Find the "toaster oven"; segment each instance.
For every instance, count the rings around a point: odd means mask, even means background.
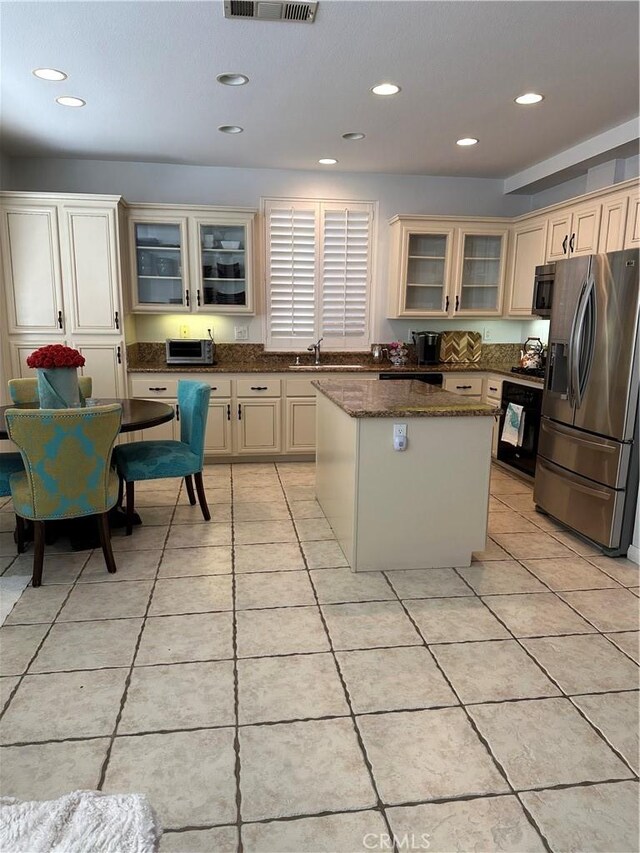
[[[215,345],[213,341],[209,339],[166,339],[166,361],[167,365],[211,365],[215,364]]]

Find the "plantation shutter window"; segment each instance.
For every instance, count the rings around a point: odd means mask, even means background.
[[[322,277],[321,281],[322,303],[322,323],[321,332],[326,339],[339,338],[367,338],[369,285],[370,271],[371,216],[367,206],[334,208],[323,205]]]
[[[266,272],[266,346],[272,350],[302,349],[324,336],[324,348],[343,349],[361,349],[369,346],[369,309],[371,270],[373,204],[270,199],[265,202]]]

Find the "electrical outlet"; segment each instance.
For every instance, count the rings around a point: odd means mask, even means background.
[[[407,448],[407,424],[393,424],[393,447],[395,451],[405,451]]]
[[[406,343],[411,344],[415,343],[414,342],[413,336],[416,331],[417,330],[410,329],[409,331],[408,329]]]
[[[185,339],[189,337],[189,328],[187,324],[181,324],[180,327],[180,338]]]
[[[236,341],[244,341],[248,340],[248,326],[245,325],[241,326],[234,326],[234,336]]]
[[[492,330],[488,327],[484,327],[483,332],[483,340],[488,341],[492,340]]]

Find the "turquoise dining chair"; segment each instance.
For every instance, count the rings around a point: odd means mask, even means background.
[[[0,453],[0,498],[11,497],[10,480],[10,475],[24,471],[24,467],[21,454],[17,452],[9,452],[5,453]],[[20,518],[16,516],[16,530],[15,539],[17,547],[17,551],[20,555],[24,550],[24,526]]]
[[[195,506],[194,481],[201,510],[206,522],[211,518],[206,499],[202,474],[204,462],[204,441],[211,388],[206,383],[183,380],[178,381],[178,404],[181,440],[155,440],[135,442],[120,445],[114,449],[114,461],[121,481],[120,494],[122,494],[122,482],[126,483],[126,534],[131,535],[134,517],[134,482],[138,481],[180,477],[184,478],[190,504]]]
[[[34,529],[34,555],[32,585],[38,588],[41,584],[44,554],[44,522],[94,515],[98,517],[100,540],[108,571],[115,574],[116,566],[111,546],[108,512],[117,502],[118,478],[111,466],[112,451],[121,426],[122,408],[119,403],[82,409],[8,409],[5,414],[8,436],[19,448],[25,470],[10,475],[9,483],[15,512],[21,527],[25,520],[32,521]]]

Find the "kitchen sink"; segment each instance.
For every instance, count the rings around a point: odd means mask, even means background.
[[[299,364],[301,365],[295,364],[289,365],[289,369],[293,370],[308,371],[312,371],[332,369],[353,370],[363,369],[365,365],[359,364],[337,364],[323,363],[319,365]]]

